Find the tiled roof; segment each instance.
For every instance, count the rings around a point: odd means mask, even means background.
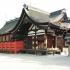
[[[51,21],[49,17],[49,13],[44,11],[40,10],[39,9],[28,6],[28,10],[26,10],[27,15],[33,20],[38,23],[52,22]]]
[[[51,12],[49,16],[50,17],[52,22],[57,22],[58,21],[64,16],[65,12],[64,10],[66,9],[62,9],[54,12]]]
[[[19,19],[20,18],[15,18],[17,19],[11,20],[6,22],[4,26],[0,29],[0,34],[10,33],[8,32],[13,29],[16,25]]]
[[[61,27],[69,28],[70,30],[70,20],[64,20],[66,21],[62,21],[60,24]]]
[[[28,20],[32,22],[32,24],[39,26],[39,27],[44,29],[48,27],[47,26],[50,22],[50,26],[54,26],[55,28],[58,27],[59,29],[59,26],[52,23],[50,18],[49,17],[50,14],[49,13],[38,9],[33,7],[27,6],[25,6],[22,11],[20,18],[15,19],[7,22],[6,23],[3,27],[3,28],[0,29],[0,35],[3,34],[9,33],[9,32],[14,30],[15,31],[20,27],[18,26],[23,26],[20,24],[23,24],[23,21],[21,20],[24,20],[24,17],[23,17],[26,13],[26,17],[28,18]],[[24,29],[23,27],[24,31],[26,27],[24,25]],[[27,24],[25,25],[27,26],[29,25]],[[51,14],[52,14],[52,13],[51,12]]]
[[[48,28],[45,26],[49,24],[47,23],[51,23],[50,25],[57,27],[59,26],[57,25],[52,23],[50,18],[50,16],[49,18],[50,13],[44,11],[33,7],[28,6],[26,9],[26,7],[24,8],[27,15],[31,20],[35,22],[36,25],[36,22],[38,26],[39,24],[39,27],[44,28]],[[34,23],[33,22],[33,24],[34,24]]]
[[[56,17],[57,16],[61,14],[62,10],[58,10],[58,11],[51,12],[50,14],[50,18]]]

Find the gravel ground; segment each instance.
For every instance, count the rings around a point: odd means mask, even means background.
[[[0,70],[70,70],[70,56],[64,55],[41,55],[27,54],[10,54],[0,53]]]

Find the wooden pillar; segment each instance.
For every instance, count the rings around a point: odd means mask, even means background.
[[[34,40],[35,38],[34,43],[34,47],[36,50],[36,25],[35,27],[35,36]]]
[[[35,37],[36,35],[36,25],[35,27]]]
[[[45,47],[43,48],[47,49],[47,37],[48,36],[44,35],[44,45]]]
[[[55,48],[57,48],[57,36],[55,36]]]
[[[14,54],[18,53],[17,52],[17,44],[15,40],[14,45]]]

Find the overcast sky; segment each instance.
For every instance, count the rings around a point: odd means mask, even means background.
[[[13,19],[20,16],[23,6],[23,4],[31,5],[31,6],[44,10],[48,12],[51,12],[65,8],[67,13],[67,16],[70,17],[70,4],[69,0],[0,0],[0,28],[2,28],[6,21]]]

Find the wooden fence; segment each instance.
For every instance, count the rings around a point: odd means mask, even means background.
[[[0,50],[4,51],[8,51],[13,52],[16,54],[18,51],[23,50],[24,50],[24,42],[22,41],[17,41],[13,42],[0,42]]]

